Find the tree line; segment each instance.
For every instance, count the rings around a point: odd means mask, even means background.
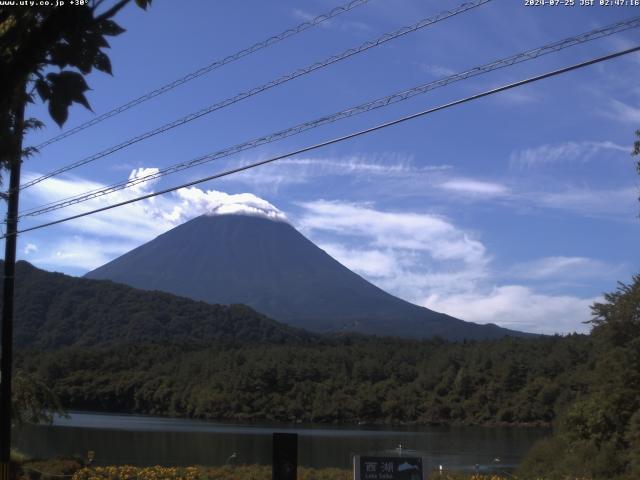
[[[146,343],[111,342],[86,346],[79,344],[50,349],[28,348],[18,351],[17,362],[24,375],[50,387],[63,406],[69,409],[134,413],[218,420],[299,423],[392,423],[491,425],[553,425],[553,435],[534,446],[521,468],[523,478],[561,479],[579,477],[598,479],[640,479],[640,274],[593,306],[593,328],[590,335],[547,336],[475,342],[446,342],[437,338],[422,341],[350,335],[328,336],[313,335],[289,342],[240,340],[233,336],[222,336],[207,343],[160,340]]]

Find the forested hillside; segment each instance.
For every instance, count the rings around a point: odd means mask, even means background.
[[[101,410],[228,420],[327,422],[396,422],[490,424],[547,424],[586,387],[582,380],[592,367],[590,338],[583,336],[532,339],[507,339],[491,342],[455,344],[432,341],[415,342],[392,339],[356,338],[337,338],[313,345],[216,346],[188,350],[164,345],[128,346],[104,348],[69,348],[46,352],[23,352],[19,361],[23,368],[36,373],[52,386],[67,408]]]
[[[208,345],[214,341],[249,343],[306,343],[317,337],[304,331],[278,323],[243,305],[213,305],[155,291],[143,291],[108,281],[88,280],[40,270],[25,262],[18,262],[16,276],[15,313],[15,329],[14,340],[16,348],[50,349],[71,346],[90,346],[110,344],[136,344],[156,342],[197,345]]]
[[[465,321],[407,302],[384,291],[338,262],[300,233],[289,223],[255,216],[229,214],[225,215],[202,215],[184,223],[87,274],[85,278],[106,279],[145,290],[158,290],[213,304],[245,304],[273,319],[295,327],[322,333],[350,332],[408,338],[429,338],[437,336],[450,340],[472,339],[476,340],[495,339],[507,336],[529,336],[524,333],[489,324],[483,325]]]
[[[75,279],[38,270],[22,262],[17,275],[22,288],[17,302],[17,368],[52,387],[66,408],[162,415],[221,420],[338,423],[395,423],[499,425],[554,425],[554,436],[535,447],[523,466],[523,473],[561,479],[577,473],[587,478],[637,478],[640,473],[640,309],[640,276],[594,306],[593,332],[589,335],[513,338],[479,342],[446,342],[440,339],[418,340],[351,335],[319,336],[284,326],[242,306],[225,307],[197,302],[157,292],[144,292],[108,282]]]

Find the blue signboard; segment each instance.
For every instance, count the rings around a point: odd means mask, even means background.
[[[423,467],[424,463],[422,457],[386,456],[354,456],[354,480],[424,480],[424,471]]]

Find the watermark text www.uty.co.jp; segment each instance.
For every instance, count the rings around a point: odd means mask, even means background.
[[[0,0],[0,6],[32,7],[52,7],[75,6],[84,6],[89,4],[89,0]]]

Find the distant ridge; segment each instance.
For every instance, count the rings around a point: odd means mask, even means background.
[[[480,325],[460,320],[407,302],[385,292],[343,266],[306,238],[288,223],[254,216],[235,214],[197,217],[159,236],[155,239],[88,273],[85,278],[110,280],[146,290],[159,290],[214,304],[245,304],[272,318],[294,326],[320,332],[352,331],[361,333],[416,338],[440,337],[451,340],[475,340],[528,335],[493,325]]]
[[[274,321],[244,305],[213,305],[161,292],[144,291],[108,281],[89,280],[41,270],[24,261],[19,261],[16,267],[15,322],[14,343],[18,349],[50,350],[65,347],[88,347],[112,345],[138,345],[152,343],[182,345],[190,347],[209,346],[213,343],[244,344],[305,344],[316,340],[312,334]]]

